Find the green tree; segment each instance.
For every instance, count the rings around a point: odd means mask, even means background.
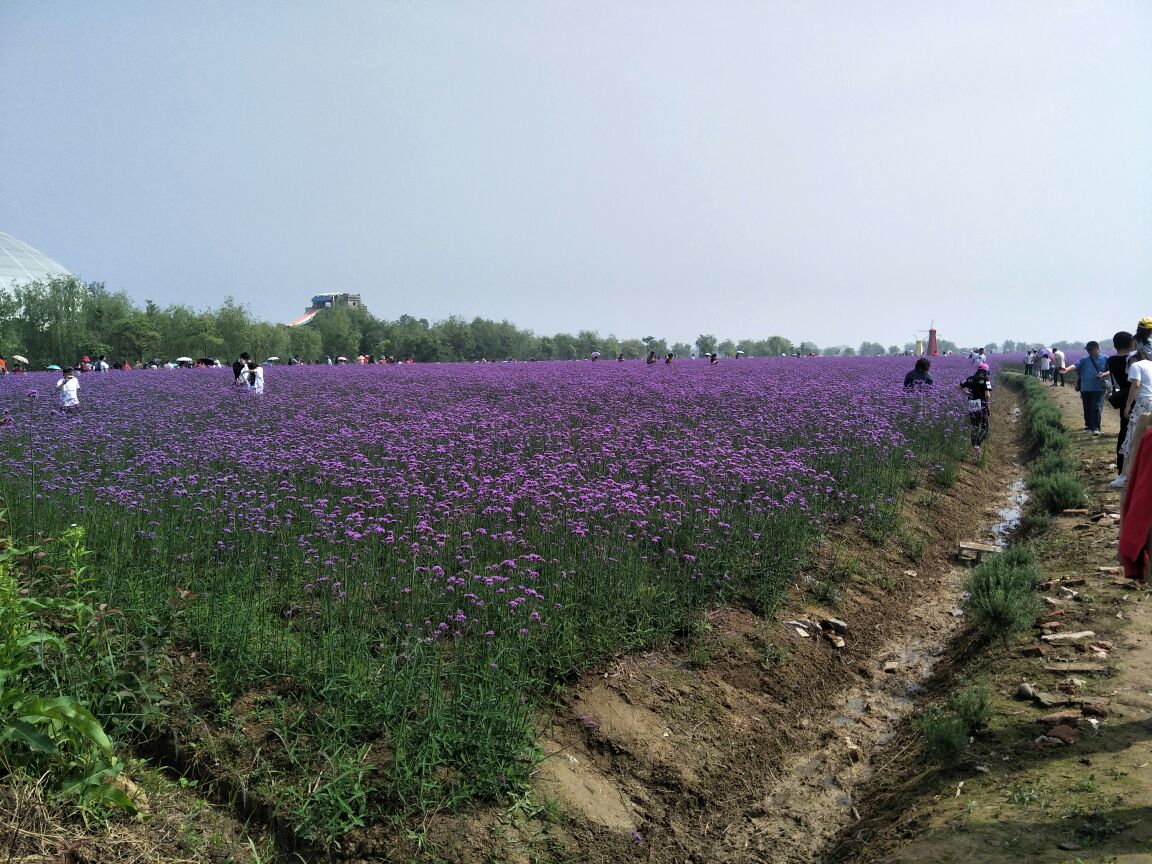
[[[714,335],[708,334],[700,334],[696,340],[696,348],[699,356],[709,355],[717,352],[717,339]]]
[[[137,312],[132,316],[119,321],[111,333],[112,349],[108,355],[117,360],[129,360],[135,362],[155,356],[161,342],[161,335],[146,315]]]
[[[322,359],[322,341],[319,332],[308,325],[303,325],[287,328],[288,334],[290,356],[298,356],[303,362],[312,363]]]
[[[221,344],[220,352],[227,357],[236,357],[242,352],[246,351],[254,357],[260,357],[263,352],[252,344],[254,324],[246,307],[238,303],[231,297],[226,297],[223,303],[213,314],[215,334],[220,340]]]
[[[85,301],[92,295],[89,286],[77,277],[69,275],[18,286],[13,293],[21,311],[20,339],[34,368],[51,362],[68,363],[73,361],[77,352],[81,351],[85,340]]]
[[[359,352],[361,332],[346,307],[336,307],[322,310],[316,314],[308,324],[302,326],[315,327],[321,342],[321,351],[333,359],[342,356],[354,359]]]

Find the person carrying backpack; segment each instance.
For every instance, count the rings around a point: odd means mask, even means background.
[[[968,412],[971,429],[971,438],[973,449],[980,450],[989,430],[989,402],[992,386],[989,367],[986,363],[980,363],[974,373],[963,381],[958,388],[968,394]]]

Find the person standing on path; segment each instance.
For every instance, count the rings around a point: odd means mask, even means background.
[[[1117,439],[1116,454],[1117,478],[1111,482],[1113,486],[1120,487],[1124,485],[1126,476],[1124,470],[1126,455],[1123,450],[1129,424],[1128,418],[1124,412],[1129,391],[1128,364],[1133,345],[1133,335],[1126,331],[1118,331],[1113,338],[1115,354],[1107,359],[1106,364],[1116,392],[1110,397],[1110,404],[1119,409],[1120,417],[1120,429]]]
[[[1109,375],[1106,361],[1100,355],[1100,347],[1098,342],[1091,340],[1084,346],[1088,353],[1079,360],[1076,365],[1077,377],[1076,388],[1080,393],[1082,399],[1085,429],[1089,434],[1101,435],[1100,429],[1105,388],[1104,381]]]
[[[1053,356],[1054,358],[1052,370],[1052,382],[1051,386],[1065,386],[1065,369],[1066,357],[1064,352],[1060,349],[1054,349]]]
[[[1040,376],[1041,380],[1048,380],[1050,376],[1051,368],[1050,350],[1045,347],[1040,350],[1039,357]]]
[[[1152,363],[1146,350],[1138,348],[1128,367],[1129,390],[1122,414],[1127,420],[1127,429],[1120,450],[1121,455],[1127,460],[1133,445],[1133,431],[1140,417],[1152,411]],[[1122,472],[1110,485],[1122,488],[1126,483],[1126,474]]]

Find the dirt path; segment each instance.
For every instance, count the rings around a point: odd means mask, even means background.
[[[1037,539],[1045,578],[1049,580],[1049,619],[1060,622],[1058,632],[1090,631],[1096,634],[1062,647],[1040,645],[1040,631],[1006,651],[992,651],[975,658],[966,671],[972,681],[985,684],[994,695],[996,715],[988,730],[974,742],[969,762],[954,771],[938,771],[911,756],[875,784],[863,809],[863,822],[824,860],[988,864],[995,862],[1152,862],[1152,602],[1149,593],[1125,582],[1114,570],[1118,492],[1109,487],[1118,425],[1117,413],[1106,406],[1102,437],[1084,435],[1079,395],[1071,387],[1050,391],[1073,432],[1073,454],[1083,462],[1082,475],[1092,502],[1088,513],[1059,516]],[[1054,712],[1066,712],[1064,736],[1072,743],[1035,742],[1058,726]],[[1045,695],[1046,707],[1016,697],[1020,685],[1028,683]]]

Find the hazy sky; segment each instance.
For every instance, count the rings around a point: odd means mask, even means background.
[[[548,333],[581,329],[691,341],[701,332],[734,338],[779,335],[820,344],[903,343],[934,320],[941,336],[961,343],[1098,337],[1152,314],[1152,2],[973,0],[751,2],[650,0],[481,2],[269,2],[0,0],[0,227],[90,279],[138,299],[206,307],[231,294],[264,320],[291,320],[321,291],[358,291],[378,317],[482,315]]]

